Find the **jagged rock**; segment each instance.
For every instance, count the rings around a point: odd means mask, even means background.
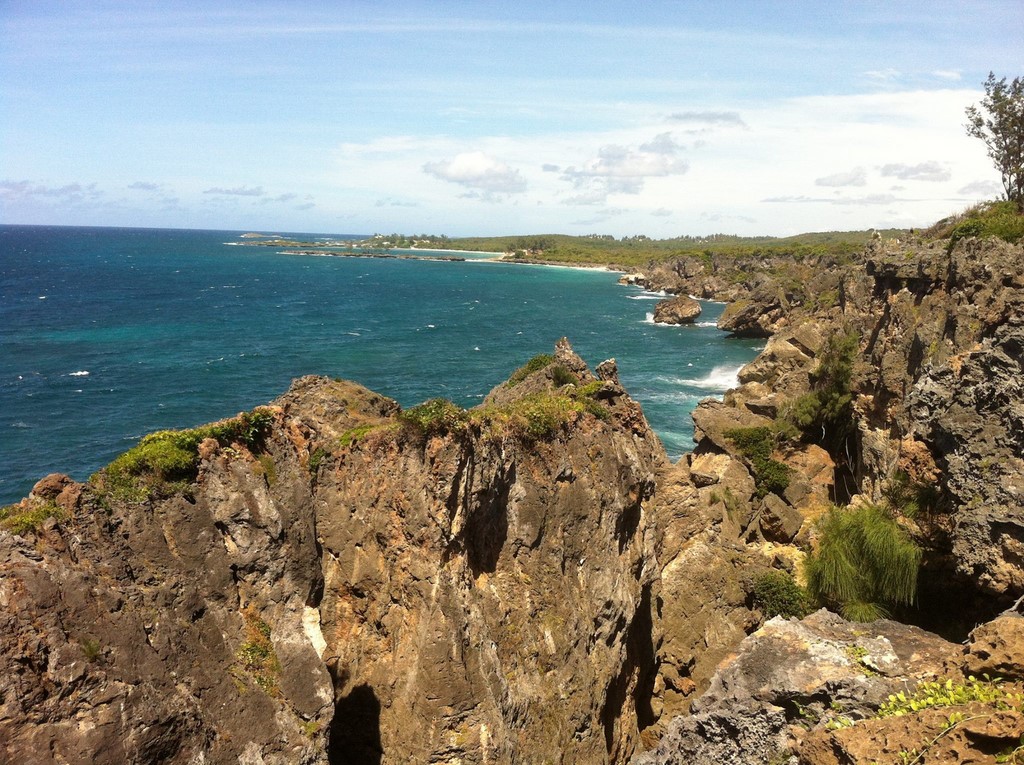
[[[690,464],[690,475],[695,486],[700,487],[707,486],[719,483],[724,477],[734,458],[727,454],[715,453],[705,453],[694,456]]]
[[[739,491],[733,496],[729,490],[731,467],[742,471],[749,485],[743,502],[753,493],[753,482],[739,461],[731,460],[719,484],[699,490],[694,487],[684,461],[663,469],[658,478],[658,489],[653,512],[660,520],[659,525],[662,536],[657,557],[662,565],[659,598],[662,641],[659,652],[659,698],[665,722],[687,709],[691,700],[706,687],[717,665],[736,643],[757,626],[758,618],[749,606],[748,584],[758,572],[766,571],[771,562],[758,554],[752,554],[739,540],[741,523],[744,527],[750,520],[733,518],[722,497],[735,496],[730,502],[740,506]],[[708,491],[718,492],[720,496],[714,505],[704,504],[701,494]],[[661,733],[657,726],[651,733]]]
[[[869,717],[852,725],[831,729],[818,725],[799,745],[799,765],[867,765],[881,761],[897,761],[907,753],[917,752],[925,762],[946,763],[991,762],[993,753],[1009,753],[1018,747],[1024,734],[1024,713],[1012,700],[1022,687],[1007,685],[1006,680],[1024,680],[1024,618],[1016,614],[1008,614],[980,626],[972,634],[959,662],[955,656],[936,664],[936,670],[955,686],[966,686],[971,682],[966,676],[977,678],[1000,678],[1002,697],[989,702],[973,701],[905,711],[899,716]]]
[[[786,329],[772,336],[758,357],[742,368],[738,374],[740,384],[760,383],[768,388],[774,396],[792,398],[805,392],[810,388],[810,374],[816,365],[816,356],[822,341],[817,327],[812,322],[805,322],[792,329]]]
[[[776,755],[786,749],[789,739],[787,717],[780,708],[751,703],[726,710],[712,710],[689,716],[679,716],[672,720],[656,750],[633,757],[632,765],[725,765],[768,765]]]
[[[685,295],[681,295],[665,300],[659,301],[655,306],[653,317],[654,323],[671,324],[679,324],[692,323],[702,312],[700,304],[695,300]]]
[[[695,430],[695,440],[698,444],[696,453],[707,451],[712,446],[723,453],[738,454],[737,448],[733,441],[724,434],[731,429],[770,426],[772,421],[765,417],[754,414],[747,410],[728,406],[722,402],[711,399],[704,399],[692,413]]]
[[[763,498],[763,508],[759,518],[759,525],[761,533],[766,540],[782,543],[789,543],[797,536],[804,522],[804,517],[798,510],[774,494],[769,493]]]
[[[919,762],[958,764],[969,763],[989,763],[994,761],[993,753],[1011,751],[1020,744],[1020,738],[1024,730],[1024,715],[1017,710],[995,710],[983,704],[964,704],[951,713],[950,708],[932,708],[907,716],[866,720],[850,727],[834,731],[817,730],[808,735],[800,747],[798,765],[873,765],[880,762],[897,762],[915,757],[924,750],[927,756]],[[963,721],[950,728],[950,714],[963,715]]]
[[[768,338],[778,331],[785,324],[789,306],[789,302],[778,285],[769,279],[757,288],[751,291],[746,297],[730,302],[719,318],[717,325],[719,329],[743,337]]]
[[[782,454],[782,460],[791,468],[790,485],[785,491],[785,498],[794,506],[816,507],[828,504],[834,487],[835,475],[835,462],[826,450],[814,444],[799,444],[787,447]]]
[[[353,384],[309,376],[267,408],[273,420],[259,447],[207,439],[200,444],[197,479],[183,492],[164,488],[139,503],[53,478],[38,487],[43,496],[81,489],[71,515],[18,535],[0,529],[0,760],[29,764],[46,762],[143,763],[249,762],[253,763],[534,762],[560,750],[566,763],[624,762],[654,718],[657,567],[647,506],[664,454],[636,404],[610,381],[598,393],[608,417],[578,412],[548,437],[526,441],[499,426],[425,436],[396,421],[397,404]],[[557,362],[592,379],[566,342],[556,349]]]
[[[802,763],[804,756],[796,723],[820,726],[823,735],[832,735],[824,726],[827,720],[840,715],[854,720],[869,716],[888,695],[923,680],[940,676],[956,655],[957,646],[917,628],[886,621],[854,625],[823,609],[801,621],[775,618],[741,642],[736,652],[723,662],[706,692],[692,704],[693,716],[674,719],[657,749],[634,758],[635,765],[667,765],[671,763],[730,763],[758,765],[782,761],[798,747]]]
[[[620,385],[618,373],[618,368],[615,359],[613,358],[604,361],[599,364],[595,370],[597,378],[604,381],[613,383],[615,385]]]
[[[964,665],[965,674],[981,677],[985,676],[1015,679],[1024,679],[1024,618],[1016,614],[1002,616],[975,629],[971,634],[965,650]]]

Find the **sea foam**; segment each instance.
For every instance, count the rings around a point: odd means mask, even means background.
[[[680,384],[690,387],[723,392],[739,385],[738,375],[743,365],[722,365],[714,367],[705,377],[695,379],[685,378],[677,379]]]

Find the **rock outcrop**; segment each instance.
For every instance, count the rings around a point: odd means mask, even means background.
[[[1020,637],[1020,616],[1007,616],[979,629],[967,649],[912,626],[886,621],[855,625],[823,610],[800,621],[774,618],[740,644],[715,675],[708,690],[693,704],[693,714],[673,719],[657,748],[633,758],[633,765],[665,765],[682,762],[692,765],[765,765],[782,761],[804,765],[867,765],[878,762],[918,761],[939,763],[988,762],[994,753],[1012,751],[1024,733],[1024,712],[1020,709],[1019,685],[1005,680],[991,681],[970,674],[975,667],[997,665],[1007,670],[1006,678],[1021,677],[1021,654],[1012,653]]]
[[[923,509],[915,521],[905,521],[926,551],[919,610],[902,615],[962,636],[971,624],[989,618],[1022,591],[1021,500],[1021,379],[1024,252],[996,241],[966,241],[948,254],[937,247],[872,244],[864,260],[830,275],[824,299],[808,302],[769,279],[749,279],[748,290],[725,314],[725,327],[751,335],[770,336],[765,350],[739,373],[740,386],[727,393],[723,402],[704,401],[694,412],[696,450],[659,476],[655,505],[660,522],[662,644],[658,687],[661,721],[648,732],[650,740],[664,733],[663,757],[690,762],[699,748],[708,758],[729,761],[736,738],[758,743],[751,750],[766,751],[766,742],[792,723],[792,714],[762,708],[743,719],[696,699],[712,684],[716,665],[764,619],[752,594],[754,581],[772,567],[800,574],[801,545],[813,544],[816,519],[836,501],[916,502]],[[769,437],[770,432],[786,432],[787,411],[817,388],[834,337],[851,337],[849,433],[840,444],[810,436]],[[736,436],[760,433],[775,447],[767,456],[786,478],[771,488]],[[654,268],[645,286],[697,292],[692,274],[673,285],[653,280],[660,272]],[[713,741],[726,748],[700,749]]]
[[[243,429],[211,428],[196,448],[193,478],[175,484],[153,471],[130,475],[130,486],[116,484],[113,467],[87,486],[56,477],[41,483],[23,510],[51,508],[16,534],[0,530],[0,758],[10,762],[225,763],[545,762],[558,751],[561,763],[625,762],[638,745],[640,731],[653,722],[658,571],[648,502],[664,455],[638,407],[613,380],[597,381],[566,344],[556,353],[579,381],[560,388],[523,382],[524,394],[467,414],[442,406],[401,413],[395,403],[351,383],[305,377]]]
[[[653,321],[657,323],[677,325],[691,323],[699,317],[702,311],[700,304],[695,300],[687,296],[678,296],[657,302],[653,314]]]

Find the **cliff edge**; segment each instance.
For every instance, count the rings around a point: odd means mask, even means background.
[[[557,751],[565,763],[624,762],[637,747],[640,729],[650,724],[657,638],[652,611],[657,570],[648,501],[664,454],[639,409],[616,382],[613,363],[602,365],[605,380],[595,377],[565,342],[551,358],[495,392],[494,402],[466,412],[439,400],[408,410],[357,385],[323,378],[302,378],[271,405],[201,429],[153,434],[84,485],[51,475],[8,514],[0,539],[0,747],[8,762],[197,763],[546,762]]]

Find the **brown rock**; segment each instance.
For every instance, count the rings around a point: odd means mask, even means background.
[[[695,486],[700,487],[716,484],[720,482],[734,458],[727,454],[715,453],[706,453],[693,456],[690,466],[690,475]]]
[[[793,507],[775,495],[770,493],[763,498],[763,508],[759,520],[760,531],[766,540],[785,544],[791,542],[798,534],[804,521],[803,515]]]
[[[981,677],[985,676],[1015,679],[1024,679],[1024,617],[1014,614],[1002,616],[975,629],[971,634],[965,649],[964,666],[965,674]]]
[[[692,413],[695,429],[695,440],[698,444],[696,452],[708,451],[712,447],[722,452],[738,454],[735,444],[725,434],[730,429],[769,426],[773,423],[770,419],[754,414],[748,410],[730,407],[719,401],[705,398]]]
[[[50,501],[56,500],[57,496],[70,484],[74,483],[72,479],[66,475],[58,473],[53,473],[39,480],[33,487],[31,491],[31,496]]]
[[[657,302],[653,315],[654,323],[671,324],[680,324],[691,323],[703,312],[700,305],[695,299],[682,295]]]
[[[564,763],[625,762],[654,718],[656,561],[648,505],[664,454],[636,404],[612,381],[600,393],[608,418],[580,413],[546,438],[525,438],[499,428],[420,437],[396,423],[397,404],[354,384],[308,377],[275,402],[277,413],[260,452],[204,441],[197,479],[182,493],[159,487],[144,503],[97,496],[93,488],[51,478],[37,488],[46,497],[82,493],[68,518],[49,521],[31,542],[0,529],[0,761],[119,763],[261,762],[265,765],[452,761],[506,763],[560,751]],[[558,345],[557,362],[593,380],[566,343]],[[311,449],[323,450],[315,477],[308,468]]]

